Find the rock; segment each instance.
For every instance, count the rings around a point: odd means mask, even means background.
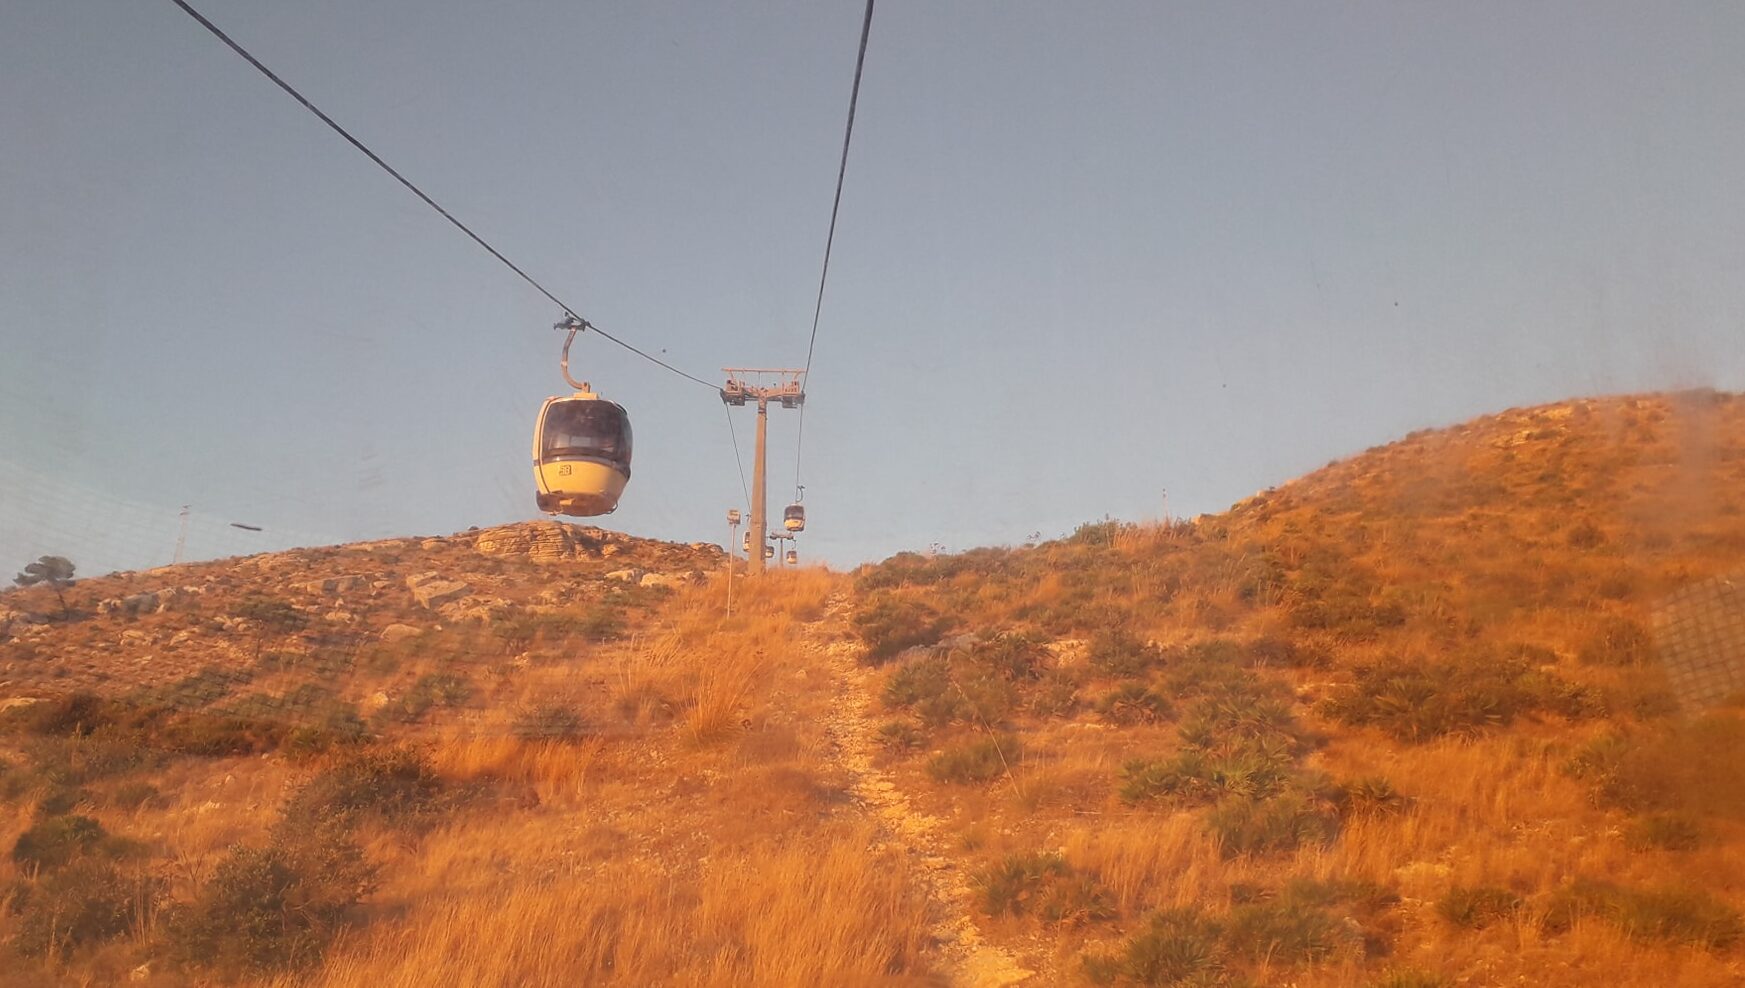
[[[484,623],[490,623],[499,609],[510,607],[509,602],[501,598],[486,596],[470,598],[461,604],[454,604],[441,608],[441,613],[446,620],[457,622],[462,621]]]
[[[603,558],[617,555],[621,551],[621,547],[615,544],[608,544],[601,547],[600,554]]]
[[[335,610],[326,613],[323,617],[324,621],[329,623],[340,624],[352,623],[357,620],[356,616],[349,612],[342,610]]]
[[[135,982],[142,982],[150,979],[152,972],[150,962],[139,964],[129,972],[129,980]]]
[[[609,572],[604,576],[608,580],[627,583],[638,583],[643,577],[646,571],[633,567]]]
[[[177,646],[186,644],[199,638],[199,632],[193,629],[185,629],[176,633],[170,640],[171,646]]]
[[[307,581],[291,584],[289,588],[307,593],[320,594],[342,593],[365,586],[368,581],[366,577],[361,575],[343,575],[317,580]]]
[[[474,591],[469,584],[459,581],[447,579],[436,573],[426,573],[409,577],[406,582],[415,600],[426,609],[434,609],[467,597]]]
[[[373,715],[389,704],[390,698],[385,691],[377,691],[371,695],[360,701],[358,705],[360,713],[365,716]]]
[[[150,636],[146,633],[142,631],[130,629],[122,632],[120,636],[120,642],[125,645],[135,646],[147,644],[150,640]]]
[[[1081,639],[1062,639],[1047,643],[1044,647],[1054,656],[1056,668],[1071,668],[1084,664],[1088,654],[1088,643]]]
[[[42,702],[40,698],[32,697],[13,697],[0,700],[0,714],[15,709],[30,706]]]
[[[598,531],[553,521],[500,526],[477,532],[473,545],[476,551],[489,555],[519,555],[535,562],[546,562],[595,554],[600,540],[591,533]]]
[[[422,630],[414,626],[401,623],[393,623],[384,628],[380,635],[381,640],[388,642],[398,642],[417,637],[423,634]]]
[[[677,588],[685,583],[684,577],[676,575],[659,573],[645,573],[638,582],[641,587]]]
[[[124,616],[138,616],[155,613],[160,609],[161,601],[159,592],[151,591],[120,598],[112,598],[100,601],[97,606],[98,614],[114,614]]]

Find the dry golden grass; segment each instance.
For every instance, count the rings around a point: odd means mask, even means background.
[[[816,844],[757,847],[706,861],[695,878],[663,873],[633,859],[603,862],[582,872],[550,875],[470,892],[433,892],[406,921],[383,925],[343,946],[311,981],[336,988],[439,986],[554,986],[580,984],[716,986],[763,985],[782,987],[923,983],[924,904],[906,887],[896,862],[868,851],[872,836],[863,830],[830,837]]]

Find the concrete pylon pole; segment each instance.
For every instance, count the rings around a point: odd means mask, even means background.
[[[766,398],[760,398],[757,404],[756,435],[755,444],[752,515],[750,523],[751,544],[749,564],[751,573],[759,574],[765,571],[765,548],[767,541],[767,452],[766,448],[768,419]]]

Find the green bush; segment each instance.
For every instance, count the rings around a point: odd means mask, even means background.
[[[921,601],[888,593],[877,593],[866,599],[853,617],[852,624],[867,649],[864,659],[868,664],[881,665],[907,649],[937,643],[951,627],[950,622],[930,606]]]
[[[1001,862],[978,873],[975,880],[980,889],[981,908],[989,915],[1034,916],[1049,924],[1081,925],[1114,917],[1114,910],[1107,892],[1098,885],[1093,876],[1077,873],[1061,855],[1053,853],[1008,854]]]
[[[1480,929],[1515,913],[1522,905],[1520,897],[1505,889],[1489,886],[1453,886],[1437,902],[1437,912],[1446,922],[1461,928]]]
[[[1590,743],[1566,764],[1565,771],[1592,784],[1597,801],[1629,810],[1705,815],[1738,821],[1745,820],[1745,760],[1737,755],[1745,749],[1745,719],[1722,712],[1687,721],[1669,723],[1656,730],[1604,735]]]
[[[1578,880],[1550,895],[1541,912],[1541,926],[1547,933],[1563,933],[1582,917],[1591,916],[1610,921],[1635,940],[1673,942],[1714,950],[1730,948],[1745,935],[1745,923],[1737,911],[1703,891],[1689,888],[1632,889],[1605,882]]]
[[[414,723],[433,707],[455,707],[464,704],[471,694],[471,684],[464,678],[452,674],[435,673],[422,676],[401,696],[383,708],[378,715],[382,720]]]
[[[12,945],[20,954],[61,960],[81,946],[110,940],[143,925],[146,917],[154,910],[163,893],[163,883],[147,874],[124,872],[111,861],[83,857],[58,870],[38,876],[36,880],[16,884],[12,905],[18,916]]]
[[[950,747],[931,758],[926,768],[932,777],[943,782],[966,784],[988,782],[1005,774],[1020,760],[1021,749],[1016,737],[1007,736],[1002,738],[985,737],[969,743]]]
[[[1144,929],[1129,938],[1115,954],[1088,954],[1084,960],[1086,976],[1095,984],[1110,985],[1123,983],[1147,986],[1180,986],[1186,988],[1214,988],[1241,983],[1227,968],[1227,953],[1222,941],[1222,926],[1217,922],[1194,909],[1170,909],[1151,914]]]
[[[109,800],[110,805],[122,809],[132,810],[140,808],[160,795],[159,789],[155,785],[136,780],[122,783],[115,788]]]
[[[1105,675],[1117,678],[1136,678],[1145,676],[1162,661],[1162,653],[1153,646],[1121,628],[1098,633],[1092,640],[1088,650],[1088,661],[1092,667]]]
[[[1225,754],[1256,750],[1295,756],[1306,744],[1306,739],[1287,702],[1252,684],[1218,686],[1190,709],[1178,731],[1184,744],[1203,751]]]
[[[1049,653],[1041,639],[1021,632],[1005,632],[989,640],[980,642],[970,650],[969,661],[992,674],[1008,681],[1024,681],[1040,679],[1044,674]]]
[[[338,825],[330,823],[307,829],[280,825],[264,848],[236,847],[217,865],[214,875],[192,903],[174,911],[166,923],[172,955],[181,961],[231,970],[266,971],[304,968],[313,963],[346,923],[360,899],[374,889],[374,869],[365,861],[362,850]]]
[[[1096,709],[1103,718],[1113,724],[1125,726],[1144,723],[1155,723],[1169,718],[1173,711],[1167,699],[1142,683],[1130,682],[1121,685],[1101,698],[1096,705]]]
[[[1224,755],[1214,755],[1203,751],[1189,750],[1163,760],[1131,760],[1123,766],[1120,797],[1130,804],[1169,798],[1183,805],[1210,803],[1227,796],[1263,800],[1281,794],[1292,778],[1292,763],[1288,757],[1257,750],[1239,751]]]
[[[1692,850],[1702,843],[1703,831],[1699,823],[1692,817],[1682,814],[1652,814],[1632,822],[1625,834],[1626,844],[1634,850],[1660,850],[1681,851]]]
[[[58,815],[41,820],[19,836],[11,851],[11,859],[20,865],[52,870],[67,865],[77,858],[100,851],[109,839],[108,834],[96,820],[82,815]]]
[[[1252,960],[1291,964],[1321,959],[1352,943],[1354,938],[1340,917],[1326,907],[1332,896],[1315,883],[1299,880],[1292,883],[1279,895],[1268,900],[1237,905],[1232,909],[1224,931],[1224,943],[1236,955]]]
[[[1352,726],[1374,726],[1400,741],[1421,742],[1448,735],[1473,735],[1508,724],[1527,713],[1544,712],[1576,717],[1598,714],[1596,696],[1517,660],[1471,658],[1461,660],[1359,668],[1354,682],[1322,704],[1325,714]]]
[[[1396,815],[1403,812],[1409,807],[1411,800],[1394,789],[1390,781],[1382,777],[1376,776],[1357,779],[1340,785],[1335,800],[1344,816],[1360,818]]]
[[[573,708],[559,704],[543,704],[521,712],[511,724],[511,734],[524,741],[547,741],[570,742],[581,740],[588,733],[585,721]]]
[[[1033,715],[1043,718],[1069,718],[1080,706],[1080,687],[1077,679],[1068,672],[1054,671],[1044,675],[1030,693],[1028,699],[1028,709]]]
[[[1400,969],[1388,972],[1369,984],[1369,988],[1450,988],[1452,983],[1445,977],[1416,969]]]
[[[369,818],[396,826],[418,826],[433,822],[453,804],[426,756],[408,748],[358,749],[340,756],[332,765],[295,789],[283,809],[284,826],[296,828],[318,828],[331,822],[350,825]]]
[[[945,656],[916,656],[902,663],[887,681],[883,693],[885,705],[893,709],[912,708],[928,726],[938,728],[954,722],[993,725],[1003,722],[1015,706],[1018,697],[1012,683],[987,669],[966,663],[965,668],[954,672],[953,660]]]
[[[901,751],[920,748],[925,742],[925,735],[916,725],[906,720],[894,719],[882,724],[878,731],[878,741],[885,748]]]
[[[1288,790],[1275,798],[1259,800],[1240,796],[1225,799],[1214,808],[1208,818],[1208,827],[1219,840],[1222,853],[1227,857],[1289,852],[1301,846],[1327,845],[1338,833],[1338,819],[1325,802],[1312,794],[1297,790]]]

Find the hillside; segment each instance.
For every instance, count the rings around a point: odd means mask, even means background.
[[[1725,621],[1740,612],[1727,577],[1745,570],[1745,398],[1703,392],[1586,400],[1504,413],[1380,446],[1202,518],[1153,527],[1101,521],[1051,543],[930,557],[907,553],[847,575],[806,568],[740,584],[728,618],[720,552],[551,523],[270,555],[105,577],[0,596],[0,872],[4,983],[430,985],[608,984],[1637,985],[1732,985],[1745,980],[1745,735]]]

